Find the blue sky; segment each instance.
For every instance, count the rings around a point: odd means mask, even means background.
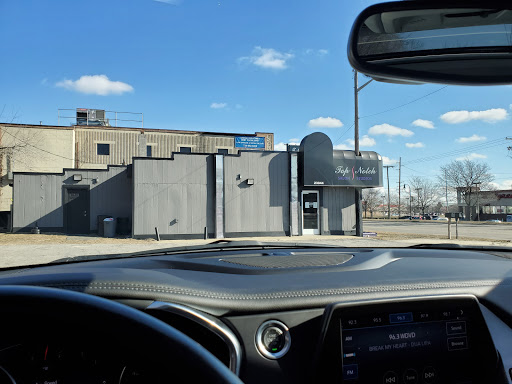
[[[346,56],[347,39],[353,20],[362,9],[375,1],[354,0],[288,1],[262,0],[185,0],[177,1],[133,0],[83,1],[1,0],[0,5],[0,29],[3,56],[0,73],[0,106],[5,107],[1,121],[9,121],[14,116],[17,123],[57,124],[57,109],[81,107],[144,113],[144,127],[152,128],[239,132],[273,132],[279,149],[287,142],[295,142],[313,131],[321,131],[329,135],[338,148],[352,148],[353,130],[353,75]],[[402,156],[404,181],[411,176],[437,177],[439,166],[452,160],[468,156],[490,164],[498,185],[510,188],[512,184],[512,159],[508,156],[506,136],[511,136],[511,87],[462,87],[435,85],[396,85],[373,82],[360,93],[360,126],[362,150],[375,150],[391,162]],[[398,180],[398,169],[392,169],[389,174],[393,186]]]

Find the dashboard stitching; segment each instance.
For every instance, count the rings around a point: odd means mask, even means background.
[[[88,284],[69,284],[65,283],[55,284],[41,284],[44,286],[75,290],[87,288],[102,290],[111,290],[113,289],[122,290],[182,294],[192,296],[219,299],[236,300],[272,299],[285,298],[312,297],[325,295],[348,294],[398,291],[428,289],[445,288],[464,288],[473,287],[494,286],[498,284],[503,284],[502,281],[496,280],[494,281],[487,281],[462,283],[437,283],[429,284],[399,285],[368,287],[319,290],[305,291],[298,291],[286,293],[265,294],[243,295],[217,294],[191,290],[151,285],[119,283],[112,284],[106,283],[100,284],[96,283]]]

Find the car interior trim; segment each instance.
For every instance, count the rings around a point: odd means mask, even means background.
[[[148,310],[165,311],[182,316],[195,322],[198,324],[203,326],[211,331],[223,340],[228,346],[230,357],[229,369],[238,376],[239,376],[242,359],[242,348],[238,339],[228,326],[218,319],[205,313],[183,305],[159,301],[155,301],[146,308]]]

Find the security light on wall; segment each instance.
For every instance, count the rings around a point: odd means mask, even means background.
[[[73,177],[73,181],[82,181],[82,175],[80,174],[74,174]]]
[[[254,185],[254,179],[252,178],[248,178],[246,181],[247,185]]]

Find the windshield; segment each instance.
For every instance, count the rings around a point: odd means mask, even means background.
[[[346,56],[349,33],[356,16],[374,1],[238,1],[232,0],[36,1],[0,1],[0,30],[3,54],[0,75],[0,225],[1,267],[41,264],[74,256],[129,253],[162,248],[202,245],[222,238],[265,242],[325,244],[347,247],[401,247],[423,244],[455,243],[464,246],[512,246],[512,166],[510,133],[510,86],[479,87],[436,85],[404,85],[379,82],[352,71]]]

